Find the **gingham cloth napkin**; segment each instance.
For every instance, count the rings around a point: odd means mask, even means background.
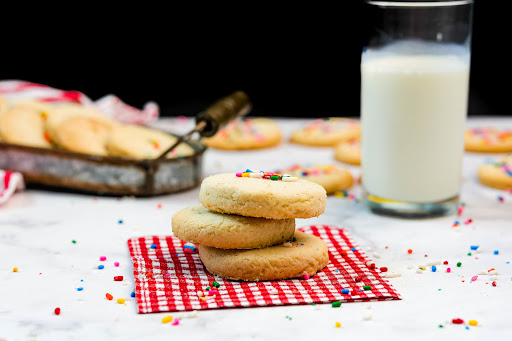
[[[186,311],[206,309],[305,304],[318,303],[378,301],[385,300],[399,300],[400,296],[384,277],[378,268],[367,267],[366,263],[369,259],[344,230],[333,226],[313,225],[298,230],[318,236],[327,243],[329,251],[329,264],[320,272],[308,279],[254,282],[243,282],[226,280],[213,275],[206,270],[197,253],[187,252],[186,243],[173,236],[153,236],[133,238],[127,241],[133,263],[138,313]],[[202,298],[196,293],[212,285],[214,281],[220,284],[217,294],[207,299]],[[342,294],[342,289],[349,289],[349,294]],[[364,286],[370,285],[371,290],[363,290]]]
[[[4,203],[13,195],[16,190],[20,190],[24,189],[24,182],[22,174],[18,172],[14,172],[6,171],[0,169],[0,206]]]
[[[78,91],[70,91],[53,88],[46,85],[20,80],[2,80],[0,83],[0,96],[3,96],[9,100],[24,99],[36,99],[47,102],[70,102],[79,103],[85,106],[93,107],[98,110],[122,123],[141,124],[148,124],[158,118],[159,114],[159,106],[154,102],[147,102],[141,110],[127,104],[113,94],[109,94],[95,101],[92,100],[83,93]]]

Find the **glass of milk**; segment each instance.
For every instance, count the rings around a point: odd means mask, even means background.
[[[462,163],[464,148],[464,136],[468,97],[473,1],[365,1],[366,17],[369,21],[367,45],[363,49],[361,61],[362,180],[365,203],[375,213],[407,217],[427,217],[451,214],[457,208],[462,182]]]

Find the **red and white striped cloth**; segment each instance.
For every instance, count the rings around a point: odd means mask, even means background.
[[[299,279],[275,281],[251,282],[230,281],[213,275],[206,270],[197,253],[184,252],[184,242],[173,236],[153,236],[133,238],[127,241],[133,263],[138,313],[185,311],[208,309],[265,306],[309,304],[314,303],[377,301],[402,299],[397,292],[384,277],[378,268],[373,269],[365,265],[369,259],[350,237],[346,231],[333,226],[315,225],[298,230],[318,236],[327,243],[329,251],[329,264],[321,271],[309,279]],[[197,293],[212,285],[213,280],[220,284],[217,294],[208,300],[201,300]],[[349,289],[350,294],[341,294],[342,289]],[[370,285],[372,290],[363,290],[364,285]],[[155,248],[150,247],[155,244]]]
[[[24,190],[24,182],[22,174],[18,172],[14,172],[6,171],[0,169],[0,206],[4,203],[13,195],[16,190]]]
[[[47,102],[72,102],[81,104],[85,106],[93,107],[99,111],[104,113],[123,123],[140,124],[146,124],[150,123],[159,117],[159,106],[154,102],[147,102],[141,110],[127,104],[122,101],[116,96],[112,94],[107,95],[95,101],[92,100],[83,93],[78,91],[70,91],[53,88],[45,85],[19,80],[2,80],[0,83],[0,95],[8,99],[35,99]]]

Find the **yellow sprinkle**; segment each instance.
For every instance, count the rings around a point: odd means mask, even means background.
[[[117,303],[122,304],[126,303],[125,302],[125,299],[121,298],[118,298],[117,301]]]
[[[173,319],[174,318],[170,315],[168,316],[167,316],[163,318],[162,319],[162,323],[168,323],[172,321]]]
[[[18,272],[18,268],[16,267],[14,267],[13,270],[13,272]]]
[[[250,177],[250,173],[248,173],[244,172],[243,174],[242,172],[242,177]]]
[[[473,326],[477,326],[478,322],[475,320],[470,320],[468,321],[469,325]]]
[[[341,323],[340,322],[336,322],[335,324],[336,328],[341,328]]]

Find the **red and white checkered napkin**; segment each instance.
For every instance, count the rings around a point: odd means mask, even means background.
[[[0,168],[0,205],[4,203],[13,195],[16,190],[21,190],[25,188],[24,180],[22,174],[18,172],[5,171]]]
[[[0,80],[0,95],[5,97],[9,100],[26,99],[35,99],[46,102],[70,102],[77,103],[94,108],[99,111],[123,123],[140,124],[148,124],[158,118],[159,114],[159,106],[154,102],[147,102],[141,110],[127,104],[120,100],[117,96],[110,94],[103,97],[95,101],[93,101],[83,93],[78,91],[70,91],[53,88],[46,85],[20,80]]]
[[[170,311],[185,311],[205,309],[323,303],[338,301],[345,302],[379,301],[384,300],[397,300],[401,297],[382,275],[378,269],[371,269],[365,265],[368,258],[353,241],[344,230],[333,226],[316,225],[298,229],[320,237],[327,243],[329,250],[329,264],[319,273],[307,280],[301,279],[255,282],[242,282],[226,280],[213,275],[206,270],[197,253],[185,253],[184,248],[185,243],[174,236],[153,236],[128,239],[128,245],[133,262],[138,313],[146,313]],[[198,297],[197,292],[211,285],[213,281],[219,282],[220,287],[215,297],[205,301]],[[350,294],[341,294],[341,289],[350,289]],[[372,290],[363,290],[363,285],[370,285]],[[356,282],[355,277],[360,277],[362,281]],[[342,255],[342,250],[346,250],[346,255]],[[154,243],[157,248],[151,248]]]

